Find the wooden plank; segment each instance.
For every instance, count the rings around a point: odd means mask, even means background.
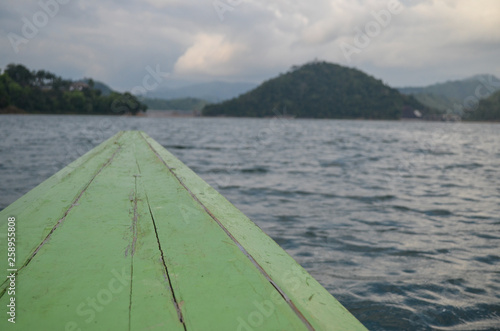
[[[263,330],[307,330],[306,326],[290,308],[276,290],[220,227],[192,197],[151,150],[144,140],[141,145],[138,138],[136,152],[141,174],[140,181],[144,183],[152,215],[156,224],[159,238],[172,284],[187,330],[245,330],[249,322]]]
[[[192,196],[196,198],[205,209],[222,225],[259,265],[268,276],[272,279],[316,330],[367,330],[363,325],[294,260],[257,226],[227,200],[175,157],[147,135],[143,134],[151,147],[176,176],[191,192]]]
[[[184,330],[177,318],[177,313],[173,304],[169,287],[162,274],[163,267],[149,214],[134,205],[139,194],[135,194],[137,168],[132,150],[122,147],[109,165],[101,171],[83,193],[77,205],[72,208],[58,228],[54,231],[32,260],[18,273],[16,296],[18,318],[15,327],[26,330],[79,329],[106,330],[129,330],[130,320],[131,297],[142,299],[133,320],[135,325],[168,324],[170,330]],[[133,245],[144,249],[133,257],[138,266],[133,281],[137,286],[131,292],[132,250]],[[25,219],[18,217],[18,231],[28,223],[37,219],[37,213]],[[125,135],[117,141],[120,146],[126,147],[130,138]],[[6,307],[8,296],[4,295],[0,300],[1,306]],[[0,321],[0,329],[5,329],[7,322],[3,317]],[[157,308],[156,314],[148,313],[150,305]],[[135,223],[140,223],[136,232],[132,231]],[[141,233],[139,240],[134,236]]]
[[[166,271],[156,232],[156,228],[151,216],[141,172],[138,168],[135,177],[135,195],[134,199],[137,206],[134,213],[137,220],[132,227],[132,231],[136,240],[133,239],[130,251],[132,255],[132,281],[130,326],[130,330],[185,330],[179,317]],[[134,149],[134,163],[137,159],[137,154]]]
[[[29,260],[35,251],[60,220],[64,218],[65,214],[78,199],[81,193],[97,174],[113,156],[119,146],[114,143],[121,134],[116,135],[70,164],[33,189],[0,212],[0,237],[2,243],[6,242],[7,234],[7,220],[8,216],[14,216],[25,225],[18,228],[17,233],[16,265],[20,268]],[[0,270],[7,270],[7,259],[0,258]],[[0,256],[7,256],[7,245],[0,245]],[[3,279],[0,293],[6,284]]]

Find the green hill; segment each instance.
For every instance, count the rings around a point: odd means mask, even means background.
[[[412,115],[417,108],[423,114],[430,113],[427,108],[411,97],[402,95],[396,90],[384,84],[380,81],[358,70],[345,67],[331,63],[315,61],[298,67],[295,66],[288,72],[265,82],[253,90],[233,99],[217,104],[207,105],[202,112],[204,116],[264,117],[273,116],[278,109],[281,113],[285,108],[287,115],[303,118],[329,118],[352,119],[356,118],[375,119],[399,119],[404,109]]]
[[[397,88],[401,93],[414,96],[419,101],[429,107],[434,108],[446,113],[453,113],[459,115],[463,115],[468,109],[470,100],[478,101],[482,98],[487,97],[500,89],[500,80],[494,76],[490,75],[477,75],[466,79],[453,81],[430,85],[425,87],[413,87]]]
[[[500,90],[489,97],[480,101],[478,106],[476,110],[469,111],[465,117],[466,120],[479,121],[500,121]]]

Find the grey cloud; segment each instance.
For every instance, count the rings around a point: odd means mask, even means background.
[[[129,89],[141,82],[145,74],[145,67],[159,65],[165,71],[172,73],[170,80],[181,81],[196,81],[220,79],[258,82],[288,69],[291,65],[298,64],[317,58],[360,68],[394,85],[427,83],[484,72],[500,75],[495,56],[499,55],[500,33],[489,26],[495,23],[491,20],[476,20],[474,26],[469,21],[481,16],[487,4],[489,15],[500,14],[500,3],[492,0],[477,2],[458,0],[451,6],[431,0],[401,0],[405,12],[392,19],[391,23],[348,63],[342,53],[340,46],[343,42],[353,43],[356,28],[363,29],[366,23],[374,19],[371,12],[383,9],[389,1],[381,0],[326,0],[311,2],[291,0],[246,0],[224,13],[224,21],[220,20],[213,6],[213,1],[177,0],[110,0],[94,1],[70,0],[68,4],[60,6],[60,12],[16,55],[6,37],[9,32],[21,30],[23,16],[30,17],[40,8],[37,1],[19,1],[0,4],[0,67],[12,62],[21,62],[30,67],[48,69],[65,77],[91,76],[104,81],[118,89]],[[164,84],[176,83],[166,80]],[[202,65],[213,66],[207,69]],[[178,68],[183,65],[184,71]]]

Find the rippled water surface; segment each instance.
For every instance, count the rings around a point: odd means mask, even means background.
[[[73,160],[120,130],[143,130],[183,161],[245,213],[288,252],[317,279],[370,330],[500,330],[500,124],[486,124],[266,119],[148,118],[60,116],[25,116],[3,115],[0,120],[0,210]]]

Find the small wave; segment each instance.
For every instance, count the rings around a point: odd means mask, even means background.
[[[450,211],[445,209],[437,209],[423,210],[413,209],[405,206],[394,205],[392,208],[399,211],[408,212],[412,212],[424,214],[428,216],[450,216],[454,214]]]
[[[445,209],[434,209],[430,210],[426,210],[421,212],[429,216],[450,216],[454,214],[450,211]]]
[[[500,239],[500,237],[486,234],[476,234],[476,236],[484,239]]]
[[[217,151],[221,151],[224,149],[220,147],[201,147],[200,149],[204,150]]]
[[[267,173],[270,171],[267,168],[263,167],[256,167],[252,168],[245,168],[240,170],[241,173]]]
[[[483,165],[482,164],[474,163],[470,163],[466,164],[457,164],[451,165],[444,167],[445,170],[458,169],[467,169],[472,170],[470,169],[475,169],[483,167]]]
[[[433,252],[428,251],[410,250],[399,250],[389,254],[389,255],[396,256],[414,257],[423,256],[435,255],[435,253]]]
[[[331,161],[324,160],[320,160],[318,161],[320,166],[323,167],[343,167],[347,166],[347,162],[345,160],[341,159],[336,159],[338,160],[329,160]]]
[[[414,211],[413,209],[403,206],[395,205],[391,207],[394,209],[400,211]]]
[[[484,263],[491,265],[494,265],[500,262],[500,257],[495,255],[488,255],[486,256],[476,257],[473,259],[479,262]]]
[[[441,184],[441,187],[444,188],[465,188],[465,186],[454,184],[456,183],[445,183]]]
[[[195,147],[193,146],[177,145],[164,145],[163,148],[164,146],[167,150],[170,149],[177,149],[181,150],[186,149],[195,149]]]
[[[222,185],[218,187],[225,190],[236,189],[240,189],[241,187],[242,186],[234,185],[228,185],[226,186]]]
[[[295,255],[297,256],[304,257],[311,257],[315,255],[310,252],[299,252]]]
[[[456,153],[449,151],[444,151],[429,149],[417,149],[415,152],[415,153],[420,154],[427,154],[437,156],[452,156],[457,155]]]
[[[276,218],[278,222],[287,222],[285,223],[291,222],[293,223],[298,221],[296,217],[292,216],[282,215],[280,215],[276,217]]]
[[[287,174],[298,175],[305,175],[310,174],[306,171],[300,170],[291,170],[287,171]]]
[[[270,188],[246,188],[248,189],[244,189],[244,192],[249,195],[269,195],[281,197],[292,197],[296,195],[303,196],[307,196],[318,195],[318,193],[317,192],[313,192],[301,190],[296,190],[292,191],[288,190],[282,190]],[[335,197],[337,196],[332,196]]]
[[[230,174],[231,172],[231,168],[229,167],[225,168],[214,168],[206,169],[206,173],[215,174]]]
[[[460,215],[463,217],[475,221],[469,221],[471,224],[476,223],[476,220],[488,220],[492,219],[492,217],[484,215],[481,215],[481,212],[478,212],[473,215],[469,216],[464,216]]]
[[[343,246],[342,249],[352,252],[359,252],[367,254],[384,253],[386,253],[390,251],[392,251],[395,249],[392,247],[385,247],[369,245],[364,245],[351,243],[347,242],[343,242]]]
[[[304,235],[304,236],[309,238],[313,238],[317,237],[316,233],[313,231],[309,230],[305,232]]]
[[[393,195],[383,195],[379,196],[346,196],[346,198],[353,200],[355,200],[367,203],[372,203],[376,202],[385,201],[391,200],[397,198]]]

